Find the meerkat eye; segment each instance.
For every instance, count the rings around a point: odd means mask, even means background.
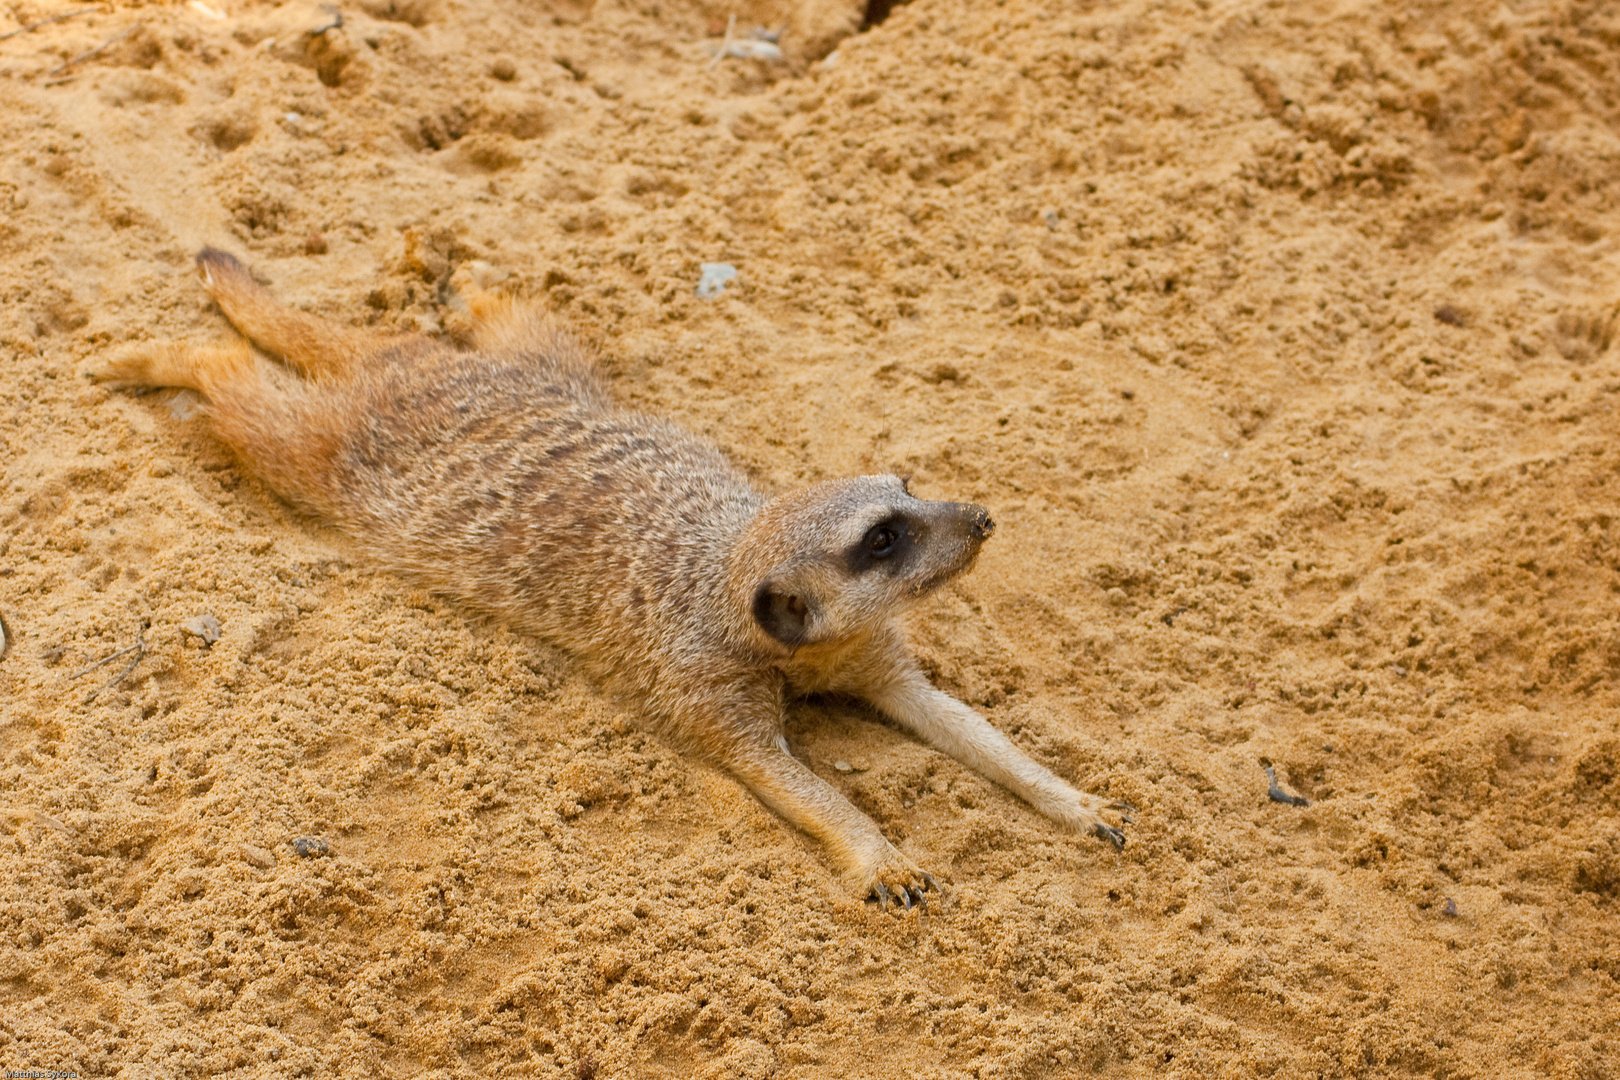
[[[867,551],[875,557],[885,557],[892,553],[899,536],[895,530],[887,526],[879,525],[871,529],[866,535],[864,542]]]

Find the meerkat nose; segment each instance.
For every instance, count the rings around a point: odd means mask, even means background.
[[[971,525],[975,538],[981,541],[988,539],[995,531],[995,523],[985,508],[978,506],[969,506],[968,511]]]

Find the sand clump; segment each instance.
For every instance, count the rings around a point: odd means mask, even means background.
[[[697,2],[530,6],[423,0],[325,6],[242,2],[110,5],[0,42],[0,607],[13,640],[0,662],[0,1062],[96,1075],[838,1076],[901,1067],[918,1076],[1610,1076],[1620,1069],[1620,730],[1620,444],[1620,23],[1603,3],[909,3],[863,32],[859,7],[739,5],[737,30],[784,26],[781,62],[711,58],[733,9]],[[836,474],[901,470],[924,496],[985,503],[1001,525],[975,571],[917,614],[911,635],[930,673],[1066,778],[1141,808],[1125,851],[1060,834],[1013,798],[843,701],[814,701],[789,713],[794,750],[952,888],[928,919],[884,917],[841,890],[817,851],[728,780],[641,733],[558,655],[374,571],[235,467],[187,394],[113,395],[81,378],[92,359],[133,341],[223,334],[189,269],[203,243],[231,246],[299,307],[379,329],[461,333],[460,293],[475,284],[539,298],[601,351],[616,395],[714,437],[768,490]],[[86,703],[128,660],[70,676],[137,639],[140,663]],[[0,11],[0,34],[62,10],[23,3]],[[714,299],[694,294],[705,262],[739,271]],[[1268,800],[1265,766],[1309,807]]]

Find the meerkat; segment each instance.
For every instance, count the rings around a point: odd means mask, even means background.
[[[234,256],[207,248],[196,258],[206,290],[242,336],[226,345],[156,344],[131,349],[90,374],[111,387],[189,387],[203,394],[213,429],[250,471],[291,504],[340,528],[375,560],[469,609],[564,648],[664,738],[730,773],[776,813],[820,842],[856,893],[910,909],[940,887],[835,788],[793,757],[782,733],[786,697],[832,691],[865,699],[897,724],[1018,796],[1062,827],[1122,845],[1126,805],[1082,793],[1027,756],[973,709],[934,687],[919,669],[896,620],[909,606],[969,569],[996,526],[982,505],[918,500],[895,475],[818,482],[771,498],[758,492],[716,447],[665,420],[615,406],[586,351],[536,308],[488,294],[471,298],[474,331],[470,350],[420,335],[392,337],[351,328],[280,305]],[[273,377],[255,358],[250,342],[295,373]]]

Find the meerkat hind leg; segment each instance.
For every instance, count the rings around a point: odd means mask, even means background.
[[[493,351],[513,350],[541,358],[552,366],[554,377],[566,385],[582,400],[607,403],[595,374],[595,363],[591,355],[570,335],[559,328],[545,311],[532,303],[501,294],[485,292],[471,295],[467,300],[473,323],[472,339],[477,349]]]
[[[387,348],[390,338],[373,332],[358,330],[281,304],[235,257],[217,249],[205,248],[196,259],[207,291],[233,325],[255,344],[305,375],[314,378],[340,375]]]
[[[486,291],[468,295],[467,302],[473,325],[473,341],[481,349],[491,349],[525,345],[540,337],[548,337],[553,335],[549,319],[536,308],[509,295]]]

